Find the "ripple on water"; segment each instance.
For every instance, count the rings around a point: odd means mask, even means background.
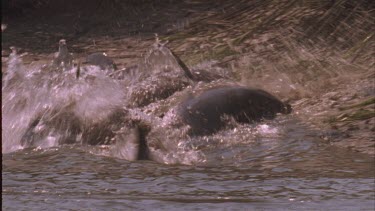
[[[252,143],[237,143],[228,148],[229,144],[215,152],[210,148],[202,150],[208,158],[208,162],[190,166],[180,165],[163,165],[149,161],[130,162],[112,157],[94,155],[87,152],[87,148],[64,146],[56,148],[32,150],[25,150],[3,155],[3,207],[25,209],[29,207],[46,208],[50,206],[61,209],[105,209],[111,204],[110,208],[149,209],[174,209],[183,207],[187,209],[230,209],[234,207],[241,209],[328,209],[334,207],[341,210],[359,209],[370,210],[374,207],[373,203],[375,185],[373,180],[374,160],[367,156],[328,146],[320,146],[320,142],[313,139],[311,135],[301,136],[300,130],[304,129],[296,127],[293,119],[284,121],[284,125],[277,131],[288,131],[289,123],[295,127],[292,133],[280,134],[273,138],[266,136],[258,135]],[[225,158],[217,160],[218,155]]]

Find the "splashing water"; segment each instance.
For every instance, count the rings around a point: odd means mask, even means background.
[[[94,66],[87,66],[83,67],[79,78],[76,77],[76,67],[62,71],[49,65],[37,66],[23,66],[21,57],[15,53],[10,55],[7,74],[3,80],[2,94],[3,131],[2,135],[3,143],[2,153],[7,153],[29,147],[45,148],[56,147],[62,144],[73,144],[94,143],[105,144],[112,143],[113,145],[95,150],[89,150],[95,154],[117,157],[129,160],[136,160],[138,151],[137,135],[133,126],[128,126],[133,122],[140,122],[163,136],[165,127],[176,119],[168,117],[163,119],[146,111],[153,108],[158,109],[161,105],[153,95],[158,95],[165,99],[176,90],[182,89],[190,81],[184,77],[184,72],[168,48],[162,46],[154,46],[141,62],[138,69],[122,80],[117,80],[108,76],[110,72],[105,72]],[[167,137],[171,140],[165,142],[174,145],[169,151],[162,151],[154,150],[155,157],[163,163],[183,163],[190,164],[202,159],[190,148],[182,147],[181,141],[186,141],[183,134],[175,128],[169,128]],[[132,106],[132,99],[142,99],[152,96],[144,103],[152,103],[146,108]],[[182,77],[182,83],[171,84],[175,88],[169,89],[170,84],[155,84],[151,82],[164,80],[166,78],[174,78],[173,83]],[[163,105],[168,111],[175,103]],[[164,93],[159,93],[159,89],[167,89]]]
[[[170,50],[163,45],[157,44],[151,48],[135,70],[129,73],[129,77],[120,80],[109,77],[111,73],[94,66],[82,67],[81,78],[76,78],[76,67],[62,72],[48,66],[25,67],[17,54],[12,54],[9,59],[8,72],[4,79],[2,92],[3,132],[3,154],[28,147],[46,148],[59,146],[63,144],[77,144],[82,147],[91,144],[96,145],[111,144],[107,146],[90,147],[89,152],[96,154],[130,160],[136,160],[139,156],[138,152],[140,135],[133,123],[140,124],[146,132],[145,137],[152,160],[168,164],[184,163],[190,165],[200,163],[212,164],[218,161],[231,163],[234,153],[241,163],[240,157],[248,157],[243,154],[254,145],[261,143],[270,148],[279,147],[279,140],[289,135],[283,125],[277,119],[257,125],[241,124],[229,117],[224,118],[227,126],[220,131],[212,135],[200,136],[189,136],[189,126],[181,124],[177,110],[181,101],[212,87],[236,84],[223,79],[219,79],[208,83],[191,81]]]
[[[372,136],[360,136],[372,130],[371,122],[366,122],[349,138],[338,135],[337,142],[325,141],[320,138],[325,126],[312,128],[311,119],[316,115],[327,117],[339,108],[351,106],[361,102],[341,100],[364,92],[373,99],[374,35],[374,24],[370,1],[301,2],[295,1],[229,1],[217,3],[208,1],[174,1],[171,8],[161,4],[142,4],[140,8],[129,7],[127,12],[113,14],[112,4],[104,4],[115,17],[108,20],[121,24],[120,37],[142,22],[141,38],[146,29],[153,32],[152,24],[164,23],[164,17],[175,20],[174,12],[188,18],[192,24],[177,34],[165,34],[173,40],[173,49],[184,57],[189,64],[204,61],[195,67],[190,67],[202,82],[195,83],[184,77],[178,64],[164,46],[155,45],[138,65],[120,72],[118,80],[113,80],[117,73],[106,73],[94,67],[82,67],[82,78],[76,80],[74,68],[58,72],[43,66],[35,67],[15,63],[4,77],[2,86],[3,206],[3,210],[44,209],[64,209],[68,210],[91,209],[155,209],[163,210],[196,209],[218,210],[222,209],[301,210],[374,210],[374,157],[332,146],[348,139],[355,145]],[[179,125],[176,109],[179,102],[210,87],[232,83],[217,79],[207,72],[267,90],[282,98],[292,99],[294,114],[255,124],[241,124],[228,117],[226,127],[211,136],[188,136],[189,127]],[[149,126],[146,138],[158,162],[140,160],[133,161],[137,156],[139,131],[131,125],[132,121]],[[34,25],[31,31],[23,34],[25,23],[17,31],[25,42],[34,43],[31,49],[40,49],[39,43],[29,41],[45,35],[55,36],[53,29],[46,34],[35,34]],[[105,135],[114,138],[110,145],[87,145],[88,140],[99,137],[105,141]],[[124,51],[116,38],[97,46]],[[28,149],[21,143],[26,133],[31,134],[35,144]],[[85,27],[94,29],[100,36],[103,27],[82,22]],[[60,145],[64,140],[71,140],[75,144]],[[206,61],[211,54],[220,61]],[[15,35],[12,25],[6,32],[12,32],[9,37]],[[157,162],[188,165],[162,165]],[[108,27],[116,33],[116,28],[109,23]],[[16,35],[8,41],[18,40]],[[109,31],[105,30],[102,34],[107,36]],[[192,8],[187,3],[197,5]],[[153,7],[149,11],[144,6]]]
[[[95,123],[101,121],[113,112],[116,108],[121,108],[124,103],[125,95],[120,82],[112,79],[94,69],[88,69],[80,79],[75,78],[74,68],[64,72],[59,72],[46,66],[34,67],[23,67],[21,58],[17,55],[11,55],[9,59],[8,71],[4,79],[2,90],[2,111],[3,117],[2,121],[3,129],[2,137],[3,141],[2,153],[10,152],[21,148],[21,140],[32,122],[41,117],[47,122],[60,113],[69,112],[73,114],[83,122],[88,122]],[[41,123],[34,130],[48,130],[46,140],[56,139],[55,143],[64,136],[61,134],[56,134],[51,125],[44,125]],[[40,144],[50,146],[46,141]],[[63,131],[67,133],[71,133],[71,131]],[[62,122],[56,124],[65,124]]]

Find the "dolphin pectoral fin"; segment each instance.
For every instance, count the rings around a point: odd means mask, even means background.
[[[147,130],[137,125],[137,126],[126,127],[122,128],[118,133],[117,131],[116,139],[116,143],[114,147],[114,152],[115,156],[124,159],[131,161],[140,160],[149,160],[149,152],[145,137],[147,132]]]
[[[149,151],[148,146],[146,142],[146,134],[148,133],[148,129],[145,129],[137,126],[136,128],[137,130],[139,143],[138,156],[138,160],[149,160]]]

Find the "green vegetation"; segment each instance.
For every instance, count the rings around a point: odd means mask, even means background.
[[[360,109],[353,112],[351,112],[345,113],[335,117],[335,116],[328,117],[328,118],[324,120],[325,123],[334,124],[334,123],[343,122],[349,122],[361,120],[366,120],[375,117],[375,110]]]
[[[343,107],[339,107],[339,110],[346,110],[354,108],[363,107],[368,105],[375,104],[375,99],[375,97],[368,99],[360,103],[349,106]],[[374,106],[373,108],[375,108],[375,105]]]
[[[225,57],[239,54],[239,53],[231,49],[230,48],[230,47],[226,45],[222,45],[205,52],[197,52],[196,54],[192,54],[188,56],[183,57],[184,61],[187,65],[194,65],[199,63],[200,62],[210,60],[219,60],[219,61],[225,58]]]
[[[355,112],[348,116],[349,120],[364,120],[369,119],[375,117],[375,112],[373,109],[372,111],[370,110],[361,109],[356,111]]]

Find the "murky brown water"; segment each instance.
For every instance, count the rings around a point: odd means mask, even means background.
[[[317,138],[317,133],[304,130],[292,117],[276,127],[286,131],[283,137],[269,137],[265,134],[248,144],[233,143],[225,148],[212,149],[205,153],[208,158],[206,162],[198,163],[194,165],[166,165],[148,161],[131,162],[124,160],[92,154],[93,149],[69,146],[39,150],[23,150],[3,155],[2,172],[3,210],[38,210],[42,209],[75,210],[87,209],[92,210],[122,209],[157,210],[201,210],[241,210],[245,209],[260,210],[374,210],[374,178],[375,162],[371,157],[323,144]]]
[[[246,2],[210,5],[204,2],[184,1],[181,6],[177,2],[156,7],[162,11],[158,13],[153,4],[130,7],[115,21],[111,15],[101,17],[101,13],[95,18],[102,20],[99,25],[94,25],[97,19],[87,19],[88,15],[82,15],[82,19],[75,20],[82,29],[72,28],[65,17],[56,15],[51,21],[10,25],[10,33],[5,35],[6,45],[19,45],[31,49],[25,57],[26,64],[38,60],[25,68],[10,88],[2,88],[2,210],[252,210],[375,210],[375,156],[333,146],[321,137],[334,137],[336,130],[327,136],[327,131],[322,131],[320,119],[336,115],[333,110],[340,106],[350,106],[356,103],[355,98],[369,98],[374,96],[373,70],[374,64],[372,47],[374,34],[369,32],[374,26],[369,11],[345,1],[337,1],[329,11],[326,3],[314,7],[314,3],[293,4],[288,1],[280,3],[280,8],[273,6],[272,1]],[[132,63],[144,55],[154,32],[164,32],[166,40],[172,40],[169,46],[195,67],[223,75],[243,85],[263,88],[280,97],[291,100],[294,111],[291,115],[279,116],[275,119],[254,124],[234,124],[211,136],[188,138],[181,135],[180,128],[170,131],[162,127],[154,133],[174,139],[182,150],[161,156],[163,162],[145,161],[128,161],[121,148],[104,146],[60,145],[56,141],[73,131],[56,131],[48,125],[33,148],[24,149],[20,143],[23,135],[36,115],[50,108],[67,109],[66,105],[73,105],[72,110],[85,119],[92,121],[100,119],[101,112],[129,101],[128,94],[140,87],[153,85],[147,81],[139,85],[143,76],[136,74],[119,82],[96,70],[78,80],[74,79],[75,71],[41,75],[40,64],[50,62],[45,56],[56,49],[57,38],[63,34],[72,43],[71,50],[78,54],[102,50],[110,53],[122,67]],[[220,61],[205,60],[196,65],[198,56],[202,60],[206,54],[227,54],[227,49],[217,53],[219,44],[227,43],[236,54],[234,62],[229,58],[223,66]],[[368,128],[372,123],[363,121],[363,126],[353,138],[370,142],[373,131]],[[142,111],[134,109],[135,113],[150,110],[147,114],[168,108],[170,101],[150,106]],[[161,60],[157,57],[150,66],[171,64],[171,60]],[[232,46],[232,42],[246,34],[240,46]],[[166,122],[155,117],[154,126]],[[3,67],[10,69],[21,69],[2,63]],[[140,18],[139,14],[144,8],[147,16]],[[106,35],[113,33],[113,37],[100,37],[101,33]],[[111,24],[104,25],[106,17]],[[185,19],[193,11],[193,17]],[[318,121],[318,127],[311,126]],[[346,138],[340,134],[337,139]],[[185,89],[195,90],[190,86]],[[23,39],[13,39],[18,36]]]

